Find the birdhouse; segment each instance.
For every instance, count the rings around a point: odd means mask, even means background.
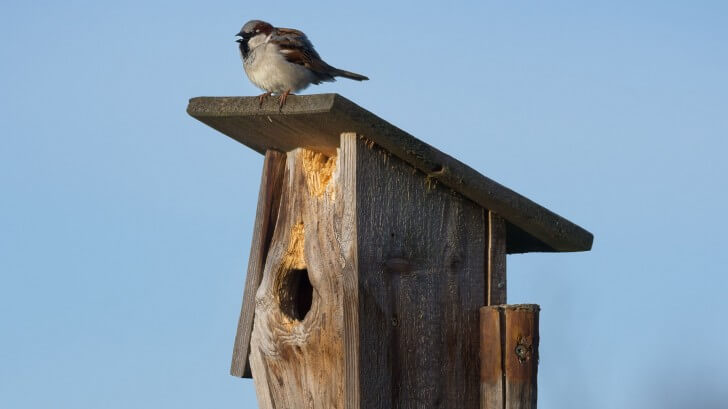
[[[260,408],[503,408],[511,398],[529,401],[520,407],[535,407],[535,381],[538,340],[538,307],[534,305],[506,306],[506,255],[511,253],[585,251],[591,248],[593,236],[584,229],[490,179],[337,94],[291,96],[282,110],[272,103],[261,108],[256,97],[203,97],[190,99],[188,114],[265,156],[242,306],[232,358],[232,376],[253,377]]]

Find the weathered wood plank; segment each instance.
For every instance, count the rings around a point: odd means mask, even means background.
[[[284,153],[268,150],[265,155],[262,173],[249,259],[241,310],[235,338],[230,372],[233,376],[250,378],[251,374],[248,360],[250,340],[253,324],[255,305],[255,295],[260,282],[266,257],[278,214],[286,157]]]
[[[502,359],[503,353],[501,342],[503,338],[501,334],[502,310],[497,307],[484,307],[480,309],[480,358],[481,362],[480,383],[481,388],[480,397],[480,409],[503,409],[505,396],[503,363]]]
[[[356,200],[357,270],[344,272],[356,274],[359,294],[350,298],[358,303],[358,339],[357,362],[359,405],[356,409],[391,408],[476,408],[479,402],[479,319],[478,310],[485,302],[485,223],[483,211],[478,205],[443,186],[395,156],[368,141],[350,134],[344,136],[342,155],[356,155]],[[358,393],[352,386],[346,393]]]
[[[531,304],[523,305],[499,305],[480,308],[480,324],[481,392],[480,409],[537,409],[537,376],[539,336],[538,325],[539,306]]]
[[[506,257],[506,228],[505,221],[494,212],[485,210],[488,218],[487,257],[487,305],[492,305],[505,304],[507,296]]]
[[[505,321],[506,335],[504,344],[506,353],[504,357],[506,400],[505,409],[537,409],[537,376],[539,333],[538,313],[540,309],[538,305],[521,305],[519,306],[510,306],[505,309]]]
[[[341,147],[339,153],[339,177],[341,193],[338,209],[338,215],[342,225],[340,240],[344,261],[351,263],[343,269],[342,281],[343,285],[344,357],[344,409],[359,409],[361,404],[360,396],[361,392],[360,386],[359,343],[360,332],[359,325],[359,284],[357,251],[358,247],[356,222],[357,218],[356,194],[357,158],[358,136],[353,133],[343,133],[341,137]]]
[[[482,175],[470,167],[412,136],[337,94],[319,94],[317,95],[291,96],[281,112],[271,104],[259,109],[256,97],[203,97],[191,99],[187,111],[191,115],[210,126],[260,152],[270,149],[287,151],[300,147],[305,147],[333,155],[339,145],[339,135],[343,132],[355,132],[366,137],[434,179],[467,197],[484,208],[494,211],[514,226],[528,234],[522,241],[510,241],[508,252],[549,251],[582,251],[591,249],[593,238],[591,233],[511,190]]]
[[[299,408],[344,408],[344,351],[343,284],[344,270],[354,265],[350,259],[355,242],[348,231],[352,226],[340,216],[351,209],[342,209],[340,197],[342,190],[339,186],[336,157],[328,157],[313,151],[299,149],[287,154],[286,172],[280,210],[261,281],[256,297],[255,319],[251,341],[250,361],[260,408]]]

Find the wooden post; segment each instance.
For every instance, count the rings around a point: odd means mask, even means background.
[[[537,409],[537,375],[539,335],[538,330],[538,317],[540,306],[533,304],[509,305],[488,306],[480,309],[481,392],[480,409]]]

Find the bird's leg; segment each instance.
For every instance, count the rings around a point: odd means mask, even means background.
[[[279,107],[281,110],[284,105],[285,105],[288,95],[292,94],[291,93],[291,89],[287,90],[280,95],[279,103]]]
[[[262,105],[265,99],[266,98],[272,95],[272,93],[270,92],[266,92],[262,94],[261,93],[258,97],[259,101],[259,109],[262,108]]]

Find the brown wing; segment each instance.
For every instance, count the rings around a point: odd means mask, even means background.
[[[334,78],[331,72],[334,69],[322,60],[304,33],[298,30],[285,28],[277,28],[272,34],[270,41],[278,45],[282,53],[288,62],[305,66],[316,74],[320,81],[333,81]]]

